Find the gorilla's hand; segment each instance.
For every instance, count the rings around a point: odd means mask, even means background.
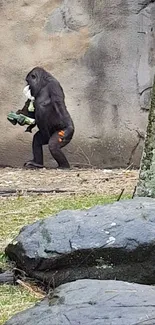
[[[35,124],[30,125],[26,128],[25,132],[29,132],[32,133],[32,129],[36,126],[36,122]]]

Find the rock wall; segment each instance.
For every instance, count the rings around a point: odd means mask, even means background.
[[[66,102],[75,124],[76,130],[74,139],[65,150],[72,165],[76,163],[101,167],[124,167],[133,163],[134,167],[139,165],[146,127],[150,94],[155,68],[155,0],[140,0],[52,0],[0,0],[0,48],[1,52],[0,63],[1,76],[0,81],[0,108],[1,112],[0,127],[1,131],[0,144],[0,165],[22,166],[23,162],[31,156],[31,143],[32,135],[24,133],[24,128],[19,126],[14,127],[6,120],[6,116],[9,111],[18,109],[24,104],[24,98],[22,92],[24,85],[24,78],[27,72],[36,65],[41,65],[59,79],[64,89],[66,96]],[[45,148],[45,162],[50,166],[54,165],[51,156]]]

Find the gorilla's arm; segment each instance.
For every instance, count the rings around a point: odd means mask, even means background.
[[[30,106],[31,101],[29,98],[25,103],[22,109],[17,111],[16,114],[22,114],[28,117],[36,119],[35,118],[35,114],[34,110],[33,112],[28,110],[29,104]]]
[[[22,109],[17,111],[16,114],[22,114],[28,117],[35,119],[35,113],[33,110],[33,112],[28,110],[29,104],[30,106],[31,101],[29,98],[25,103]],[[32,129],[36,126],[36,122],[35,124],[30,125],[26,128],[25,132],[29,132],[32,133]]]

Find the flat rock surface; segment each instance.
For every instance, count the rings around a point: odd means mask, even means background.
[[[115,279],[148,284],[155,283],[155,265],[154,261],[155,251],[155,200],[147,198],[134,198],[136,199],[117,202],[113,204],[108,204],[104,206],[97,206],[87,210],[63,211],[55,216],[46,218],[24,227],[14,241],[7,246],[6,252],[10,258],[16,261],[18,267],[23,269],[31,276],[51,283],[54,287],[60,284],[82,278]]]
[[[54,291],[53,297],[46,299],[36,306],[18,314],[5,323],[5,325],[55,325],[79,325],[136,325],[140,324],[145,325],[151,325],[155,324],[155,307],[154,303],[155,291],[155,287],[135,284],[131,284],[123,282],[115,281],[85,280],[79,280],[74,282],[62,285]]]

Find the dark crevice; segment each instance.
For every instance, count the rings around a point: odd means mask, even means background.
[[[67,315],[65,314],[63,314],[66,319],[67,320],[70,325],[71,323],[71,322]]]
[[[64,28],[67,29],[68,29],[68,25],[67,24],[65,11],[63,11],[63,9],[60,10],[61,12],[64,25]]]
[[[141,132],[138,130],[134,130],[136,131],[139,138],[140,139],[144,140],[145,139],[145,135]]]
[[[141,110],[145,112],[148,112],[149,110],[149,106],[148,108],[146,107],[140,107]]]
[[[53,254],[51,255],[56,254],[57,255],[61,255],[61,252],[59,252],[55,250],[50,250],[46,249],[43,251],[47,254]]]
[[[140,96],[146,91],[153,88],[151,87],[153,86],[150,86],[142,90],[139,94]]]
[[[127,164],[127,166],[130,166],[132,162],[134,154],[135,154],[135,152],[137,149],[142,139],[143,142],[145,138],[145,136],[142,132],[137,129],[133,129],[131,128],[127,125],[125,125],[128,130],[132,132],[133,132],[133,131],[137,133],[138,138],[137,142],[133,148],[130,155],[129,160]]]
[[[72,243],[70,239],[69,238],[69,243],[71,251],[73,250]]]
[[[143,141],[145,138],[145,137],[140,131],[136,130],[135,131],[137,132],[138,140],[136,144],[133,148],[131,152],[128,164],[130,166],[132,162],[133,158],[134,155],[142,139]]]
[[[135,153],[135,151],[136,151],[138,146],[139,146],[141,139],[139,138],[136,144],[132,150],[130,156],[128,164],[130,166],[133,159],[133,157]]]
[[[151,3],[155,3],[155,0],[147,0],[142,3],[137,3],[142,7],[138,10],[137,14],[138,14],[143,10],[147,8]]]

